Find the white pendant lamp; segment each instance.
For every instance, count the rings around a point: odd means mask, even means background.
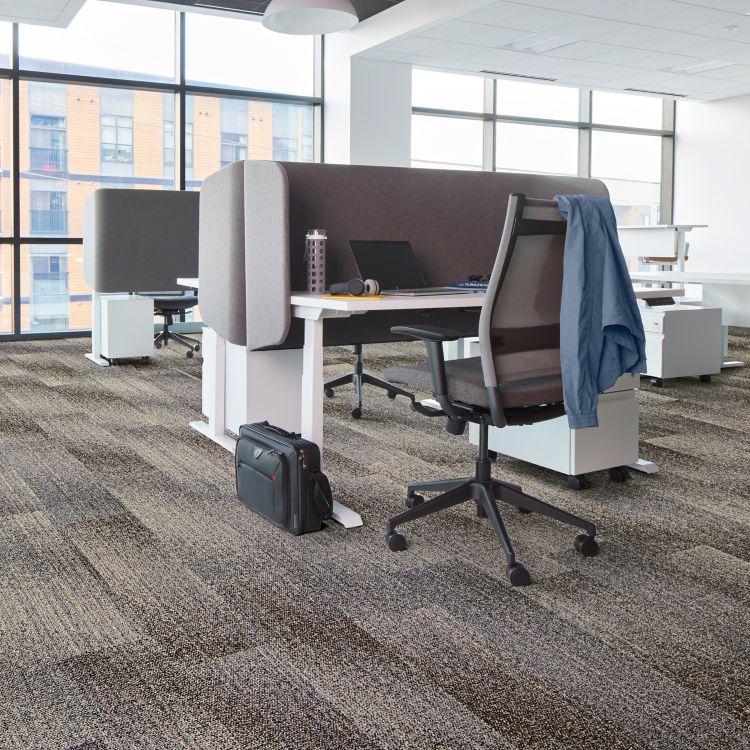
[[[332,33],[353,28],[358,22],[358,16],[350,0],[272,0],[265,11],[262,22],[265,27],[280,33],[306,35],[315,35]]]

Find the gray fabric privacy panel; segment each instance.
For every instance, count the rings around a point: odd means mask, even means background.
[[[200,193],[199,261],[199,291],[201,315],[205,323],[215,330],[221,337],[234,344],[245,345],[246,340],[244,169],[244,162],[235,162],[204,179]]]
[[[552,199],[555,194],[584,194],[607,195],[606,186],[599,180],[563,176],[515,173],[499,173],[284,162],[289,184],[289,228],[290,280],[292,292],[305,288],[304,244],[307,228],[318,227],[327,230],[326,267],[327,283],[347,280],[357,275],[348,240],[409,240],[429,285],[450,283],[468,274],[490,274],[497,254],[510,193],[521,192],[530,197]],[[325,345],[339,345],[395,340],[388,327],[399,323],[420,322],[457,328],[467,335],[476,333],[477,316],[467,313],[431,311],[407,315],[403,313],[378,313],[326,321]],[[289,347],[301,345],[301,327],[295,323],[283,345]]]
[[[87,197],[84,209],[84,275],[88,284],[98,293],[171,291],[178,289],[176,277],[195,277],[198,272],[198,226],[199,198],[198,193],[141,189],[115,189],[104,188],[95,191]]]
[[[255,349],[281,344],[287,337],[291,319],[289,270],[290,266],[288,225],[288,183],[285,170],[280,164],[270,161],[246,161],[244,178],[245,222],[245,278],[247,319],[246,328],[248,348]]]

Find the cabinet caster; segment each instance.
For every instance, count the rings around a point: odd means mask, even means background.
[[[331,388],[324,388],[324,393],[327,398],[333,398],[335,394],[334,390]]]
[[[586,475],[583,474],[579,475],[569,475],[567,479],[567,486],[571,489],[576,491],[585,489],[590,488],[591,485]]]
[[[398,552],[406,550],[407,545],[405,537],[397,531],[387,534],[386,541],[391,551]]]
[[[193,350],[191,349],[186,352],[186,357],[189,358],[193,358],[194,354]]]
[[[397,397],[397,393],[393,391],[388,391],[387,393],[387,397],[392,400],[393,400]]]
[[[611,480],[615,482],[625,482],[630,478],[630,474],[628,470],[625,466],[619,466],[610,468],[608,473]]]
[[[419,493],[414,492],[407,494],[405,501],[405,506],[408,508],[412,508],[425,502],[425,497]]]
[[[531,581],[530,575],[527,569],[520,563],[516,562],[506,568],[506,574],[512,586],[517,587],[530,585]]]
[[[355,419],[359,420],[362,416],[362,412],[361,408],[357,407],[351,411],[351,416]]]
[[[705,383],[710,383],[712,379],[712,375],[702,375],[700,376],[699,377],[699,381]]]
[[[154,348],[157,349],[157,350],[162,348],[162,343],[160,342],[158,342],[154,344]]]
[[[197,344],[193,347],[193,351],[196,352],[200,352],[201,348],[202,347],[198,344]]]
[[[650,384],[655,387],[662,387],[663,385],[663,379],[661,378],[651,378],[650,380]]]
[[[497,452],[492,450],[488,450],[488,458],[492,461],[496,461],[498,457],[498,453]]]
[[[592,557],[597,555],[599,551],[599,547],[594,537],[584,533],[577,536],[574,543],[575,548],[583,557]]]
[[[142,356],[140,360],[144,363],[150,363],[151,359],[149,356]]]

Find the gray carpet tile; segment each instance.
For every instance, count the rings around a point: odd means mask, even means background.
[[[750,370],[728,370],[708,383],[682,378],[657,389],[642,380],[640,456],[658,462],[661,472],[614,484],[605,472],[593,474],[591,489],[573,493],[555,473],[501,456],[492,471],[539,497],[598,523],[602,553],[585,560],[572,550],[574,531],[549,520],[504,509],[506,523],[519,557],[531,570],[535,584],[521,591],[508,586],[501,553],[491,528],[467,504],[405,526],[410,548],[391,554],[384,541],[385,520],[402,508],[406,482],[468,475],[475,455],[466,438],[448,436],[441,420],[428,420],[374,389],[366,389],[364,419],[353,421],[351,387],[325,402],[326,469],[336,494],[363,515],[365,527],[347,530],[333,523],[320,533],[294,538],[247,511],[235,497],[232,456],[188,427],[200,414],[200,359],[188,360],[180,349],[160,350],[153,359],[100,370],[83,357],[87,340],[3,343],[0,361],[0,748],[11,750],[495,750],[747,750],[750,742]],[[424,356],[420,345],[366,346],[366,368],[375,374],[400,361],[418,363]],[[326,351],[326,376],[342,375],[352,367],[352,353],[343,348]],[[732,356],[750,361],[750,330],[732,329]]]

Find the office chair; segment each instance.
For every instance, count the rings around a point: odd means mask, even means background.
[[[473,500],[477,505],[477,516],[489,518],[506,558],[506,574],[512,586],[524,586],[532,582],[526,568],[517,560],[496,501],[505,501],[525,513],[538,513],[584,530],[574,539],[577,551],[587,557],[598,554],[595,524],[525,494],[518,485],[492,478],[488,446],[489,426],[527,425],[563,416],[564,409],[559,346],[563,256],[566,227],[554,201],[530,199],[521,194],[511,194],[500,246],[480,315],[479,328],[480,356],[444,362],[442,342],[457,340],[462,334],[448,329],[424,326],[398,326],[391,329],[393,333],[425,341],[430,364],[392,367],[386,370],[386,378],[422,389],[433,389],[440,410],[413,401],[412,408],[428,416],[447,416],[447,432],[462,435],[468,421],[479,425],[479,452],[474,477],[409,484],[405,511],[389,519],[387,527],[387,543],[392,551],[406,550],[406,539],[396,528],[401,524]],[[443,493],[426,501],[419,491]]]
[[[164,321],[162,330],[154,338],[154,348],[159,349],[163,346],[167,346],[169,341],[173,340],[189,348],[185,356],[192,358],[194,352],[200,351],[200,344],[197,340],[172,331],[171,327],[174,323],[174,316],[184,314],[186,310],[193,308],[198,304],[198,295],[192,291],[187,293],[163,294],[148,294],[144,295],[152,298],[154,302],[154,308],[155,314],[163,317]]]
[[[414,402],[414,395],[402,389],[391,383],[384,381],[364,372],[362,344],[354,344],[353,351],[356,356],[355,372],[327,381],[324,385],[324,392],[327,397],[333,398],[335,388],[351,383],[354,384],[357,406],[352,410],[351,414],[354,419],[360,419],[362,415],[363,393],[363,385],[367,384],[385,390],[390,399],[395,399],[397,395],[402,395]]]

